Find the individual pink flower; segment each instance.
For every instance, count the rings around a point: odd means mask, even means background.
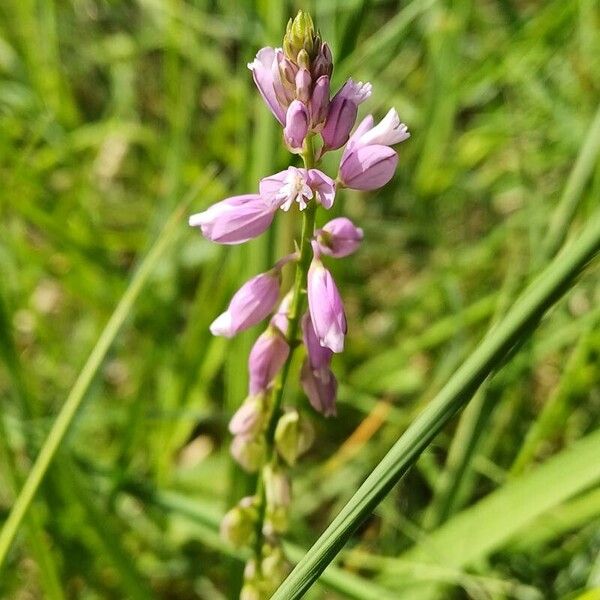
[[[322,75],[315,83],[311,97],[309,101],[309,109],[311,120],[311,126],[314,132],[321,130],[328,114],[330,103],[329,99],[330,85],[330,80],[328,76]]]
[[[213,335],[228,337],[232,337],[237,333],[257,324],[271,313],[278,299],[280,282],[280,271],[275,269],[268,272],[257,275],[244,284],[234,295],[226,311],[216,318],[210,326],[210,330]]]
[[[358,110],[358,106],[370,96],[372,91],[372,87],[370,83],[355,82],[350,78],[331,101],[329,107],[327,119],[321,133],[327,150],[334,150],[340,148],[348,141],[350,133],[356,121]]]
[[[255,396],[251,396],[245,400],[234,414],[229,423],[228,429],[232,435],[238,436],[252,436],[256,434],[262,426],[265,416],[264,396],[260,395]]]
[[[328,416],[334,416],[336,412],[337,381],[334,374],[329,368],[315,369],[311,368],[308,360],[305,360],[302,366],[300,379],[302,387],[309,400],[314,409]]]
[[[342,352],[344,345],[344,339],[347,329],[346,318],[342,301],[332,276],[319,259],[314,257],[308,272],[307,288],[309,309],[314,330],[321,345],[328,348],[337,353]]]
[[[294,100],[289,106],[286,115],[286,119],[284,131],[284,138],[289,150],[295,153],[301,152],[305,138],[309,130],[309,123],[310,119],[308,110],[305,104],[299,100]]]
[[[189,219],[190,226],[200,227],[202,234],[209,240],[223,244],[240,244],[256,237],[264,232],[272,223],[276,207],[266,203],[259,194],[247,194],[228,198],[211,206],[205,211],[192,215]]]
[[[303,340],[307,353],[307,359],[312,369],[316,369],[329,368],[330,366],[333,354],[332,350],[327,347],[322,346],[313,326],[310,313],[306,313],[303,317],[301,323],[303,336]]]
[[[296,96],[302,103],[307,104],[311,96],[312,86],[312,81],[310,73],[307,68],[300,68],[296,74],[294,81],[295,81],[296,91],[295,89]]]
[[[271,206],[278,207],[285,211],[289,210],[294,203],[298,203],[300,211],[307,207],[309,201],[313,199],[327,209],[332,207],[335,196],[335,182],[329,177],[317,169],[303,169],[290,166],[288,169],[262,179],[259,186],[260,194],[264,201]]]
[[[284,336],[287,335],[289,311],[290,311],[293,294],[291,290],[284,297],[270,321],[270,325],[280,331]]]
[[[281,102],[285,97],[285,90],[280,79],[277,53],[282,49],[275,49],[270,47],[266,47],[259,50],[254,61],[248,64],[248,68],[252,71],[253,78],[261,95],[274,115],[281,124],[285,126],[285,116],[287,105]]]
[[[285,363],[288,357],[290,350],[288,343],[283,338],[281,334],[273,328],[270,327],[258,337],[249,355],[248,365],[249,373],[249,391],[251,395],[255,395],[266,390]]]
[[[341,258],[349,255],[356,251],[360,244],[363,238],[363,229],[356,227],[347,217],[340,217],[332,220],[327,223],[320,229],[315,232],[316,241],[318,245],[319,253],[331,256],[335,258]]]
[[[398,154],[389,146],[406,140],[410,135],[405,124],[401,123],[396,111],[392,108],[378,125],[374,126],[373,116],[369,115],[363,120],[348,141],[340,163],[339,179],[345,187],[361,190],[371,190],[379,188],[389,182],[393,175],[398,161]]]

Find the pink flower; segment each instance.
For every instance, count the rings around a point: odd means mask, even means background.
[[[284,138],[289,150],[295,153],[301,152],[305,138],[309,129],[309,115],[308,110],[304,103],[299,100],[294,100],[289,106],[286,115],[286,119],[284,131]]]
[[[323,228],[315,232],[319,253],[337,258],[341,258],[349,255],[356,251],[360,244],[363,238],[363,229],[356,227],[348,218],[340,217],[332,220],[323,226]]]
[[[272,328],[269,328],[259,336],[251,350],[248,363],[249,375],[249,391],[252,396],[266,390],[285,363],[289,355],[290,350],[289,346],[280,333]]]
[[[305,360],[302,367],[301,374],[301,382],[303,389],[314,409],[328,416],[334,416],[336,412],[337,381],[334,374],[329,368],[315,369],[311,368],[308,360]]]
[[[342,301],[332,276],[318,258],[313,258],[308,274],[307,288],[309,309],[312,323],[320,345],[330,349],[337,353],[343,351],[344,339],[347,329],[346,318]]]
[[[259,50],[254,61],[248,64],[248,68],[252,71],[253,78],[263,98],[274,115],[281,124],[285,126],[285,114],[287,105],[282,104],[281,100],[285,99],[285,90],[280,79],[277,53],[282,49],[275,49],[270,47],[266,47]]]
[[[307,351],[307,359],[312,369],[330,368],[333,352],[327,347],[322,346],[318,338],[311,320],[310,314],[306,313],[303,317],[301,322],[303,335],[303,341]]]
[[[289,210],[294,202],[298,203],[300,210],[304,210],[310,200],[314,199],[328,209],[333,205],[335,194],[335,182],[329,177],[317,169],[303,169],[290,166],[288,169],[262,179],[259,186],[260,194],[266,204],[280,208],[285,211]]]
[[[410,135],[405,124],[400,122],[397,112],[392,108],[378,125],[374,126],[373,118],[370,114],[363,120],[349,140],[342,156],[340,167],[339,178],[343,185],[352,189],[365,190],[377,189],[389,182],[393,175],[398,161],[398,157],[395,151],[389,146],[406,140]]]
[[[332,100],[329,106],[328,116],[322,131],[322,136],[327,149],[334,150],[339,148],[347,142],[351,131],[354,126],[356,119],[359,105],[363,102],[371,95],[372,87],[370,83],[355,82],[350,78]]]
[[[257,275],[247,282],[239,289],[233,297],[226,311],[216,318],[210,326],[211,333],[217,336],[232,337],[237,333],[257,324],[271,313],[277,301],[279,293],[280,275],[278,269]]]
[[[290,290],[283,299],[270,321],[270,325],[280,331],[284,336],[287,335],[289,312],[293,295]]]
[[[309,102],[309,110],[311,118],[312,129],[317,131],[322,128],[322,126],[328,114],[330,103],[329,98],[330,84],[330,80],[328,76],[324,75],[317,79]]]
[[[256,237],[264,232],[273,221],[275,209],[264,201],[258,194],[248,194],[228,198],[211,206],[205,211],[192,215],[189,219],[190,226],[200,227],[202,234],[209,240],[223,244],[240,244]]]
[[[245,436],[250,437],[256,434],[260,429],[263,423],[265,415],[264,396],[251,396],[245,400],[234,414],[229,423],[229,430],[231,434],[238,436]]]
[[[286,143],[291,151],[298,152],[308,131],[320,131],[327,114],[329,99],[330,77],[332,68],[331,53],[327,44],[323,43],[309,70],[296,64],[287,58],[281,48],[264,47],[258,52],[255,60],[247,65],[252,72],[253,78],[263,98],[273,114],[285,129],[285,137]]]

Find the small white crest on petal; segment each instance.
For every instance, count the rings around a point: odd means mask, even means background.
[[[360,136],[359,143],[362,146],[378,144],[390,146],[406,140],[410,135],[406,125],[402,123],[395,108],[391,108],[383,119],[375,126]]]
[[[233,332],[231,331],[232,325],[232,320],[231,315],[229,311],[225,311],[214,320],[210,326],[210,330],[212,334],[216,336],[231,337],[233,336]]]

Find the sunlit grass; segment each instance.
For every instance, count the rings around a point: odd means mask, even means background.
[[[210,337],[208,326],[240,281],[268,267],[293,234],[285,218],[278,219],[276,232],[227,253],[203,240],[180,220],[173,224],[163,253],[152,249],[167,220],[188,193],[191,213],[226,195],[253,188],[258,178],[288,165],[274,121],[254,91],[246,65],[261,45],[278,43],[284,22],[301,3],[262,2],[41,2],[9,0],[0,7],[0,393],[2,408],[0,443],[1,597],[65,598],[235,598],[243,563],[217,536],[218,516],[255,485],[229,460],[226,422],[246,394],[246,356],[256,331],[230,343]],[[600,192],[598,116],[600,44],[597,4],[592,0],[517,3],[334,1],[307,3],[339,59],[333,76],[338,85],[348,76],[375,83],[369,108],[379,114],[393,104],[413,132],[392,185],[374,195],[345,192],[338,206],[365,229],[365,244],[353,260],[334,266],[351,323],[346,351],[334,364],[341,387],[338,419],[316,420],[319,443],[296,473],[289,557],[298,562],[423,410],[429,412],[492,326],[501,329],[515,302],[548,265],[567,265],[559,247],[588,237],[588,256],[594,255],[593,230]],[[338,563],[309,594],[316,598],[422,597],[461,598],[575,598],[600,585],[597,447],[599,416],[598,261],[581,270],[574,260],[566,291],[508,362],[489,365],[494,372],[462,415],[452,419],[433,440],[423,427],[427,448],[400,485],[390,487],[408,464],[388,459],[389,477],[368,506],[376,511],[351,535]],[[425,549],[441,543],[433,569]],[[198,186],[214,166],[216,175],[209,187]],[[450,551],[458,539],[470,552]],[[537,280],[548,291],[557,280]],[[522,511],[503,513],[512,501]]]

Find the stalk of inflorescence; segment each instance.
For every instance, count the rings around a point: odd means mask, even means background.
[[[311,240],[313,236],[317,211],[317,204],[312,204],[303,211],[301,234],[295,272],[290,309],[288,315],[288,329],[286,338],[290,351],[272,390],[272,404],[271,413],[266,431],[267,464],[275,465],[278,460],[274,445],[276,428],[281,412],[281,407],[285,387],[295,350],[299,344],[298,338],[300,319],[306,293],[307,275],[310,264]],[[259,500],[258,515],[255,530],[254,557],[258,570],[262,561],[263,532],[266,509],[266,501],[265,484],[261,472],[258,473],[256,496]],[[315,162],[314,150],[312,142],[312,136],[307,136],[301,156],[306,170],[312,168]]]
[[[298,246],[269,269],[246,282],[234,295],[227,309],[210,326],[212,334],[230,337],[269,318],[268,325],[249,352],[249,393],[230,421],[229,430],[233,435],[231,455],[246,471],[258,473],[256,493],[243,499],[224,516],[220,532],[232,545],[251,547],[252,555],[245,568],[241,600],[260,600],[270,597],[288,571],[280,538],[286,532],[291,500],[290,468],[311,445],[314,432],[305,406],[285,406],[284,392],[294,354],[305,348],[299,382],[312,408],[327,417],[336,415],[337,380],[331,369],[332,355],[343,351],[347,325],[342,299],[324,260],[344,258],[358,250],[364,233],[346,217],[332,219],[319,229],[314,229],[318,210],[330,210],[340,187],[364,191],[380,188],[392,178],[399,158],[391,146],[410,137],[394,108],[376,126],[371,114],[364,118],[352,133],[360,104],[371,95],[371,84],[348,80],[331,99],[329,85],[334,62],[329,48],[317,32],[309,15],[302,12],[288,22],[282,48],[262,48],[249,66],[262,97],[283,129],[283,142],[290,152],[302,158],[303,168],[293,166],[260,180],[257,193],[228,198],[191,217],[190,225],[199,227],[206,238],[221,244],[241,244],[262,234],[272,223],[278,210],[293,211],[303,218]],[[317,158],[345,146],[335,180],[317,168]],[[295,273],[291,290],[281,298],[282,270],[294,265]]]

